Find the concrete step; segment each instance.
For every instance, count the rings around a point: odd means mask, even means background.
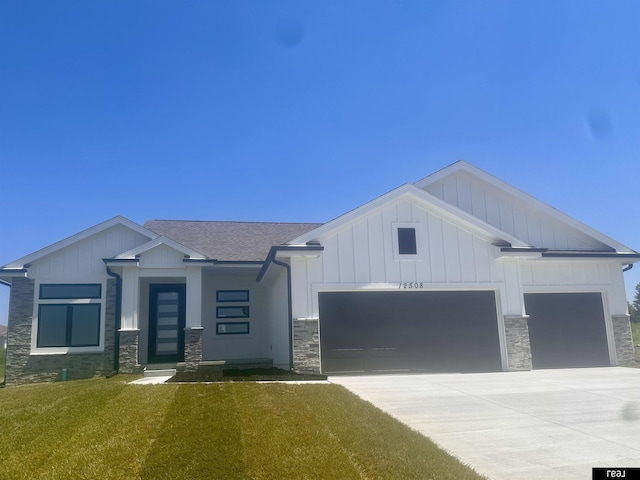
[[[170,377],[176,374],[176,368],[153,368],[145,367],[143,375],[145,378],[152,377],[166,377],[166,376]]]

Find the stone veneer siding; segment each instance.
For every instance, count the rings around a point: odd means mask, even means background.
[[[298,372],[303,373],[320,373],[319,329],[319,319],[297,319],[293,321],[293,333],[294,337],[293,344],[293,369]]]
[[[202,341],[203,327],[195,327],[191,328],[185,328],[184,364],[183,371],[195,371],[200,363],[202,362]]]
[[[62,376],[62,370],[66,368],[68,380],[104,375],[113,371],[114,363],[114,355],[116,295],[116,279],[108,279],[105,297],[103,304],[105,327],[105,338],[104,351],[95,353],[31,355],[31,335],[35,296],[35,280],[27,278],[15,278],[12,282],[10,298],[5,378],[8,385],[60,380]]]
[[[119,333],[120,338],[119,347],[119,373],[135,373],[141,370],[142,366],[138,362],[138,354],[139,330],[120,330]]]
[[[634,364],[634,349],[631,331],[629,315],[612,315],[612,322],[618,365],[623,366],[629,366]]]
[[[530,340],[528,329],[528,316],[504,316],[505,335],[507,352],[508,366],[509,371],[521,371],[532,370],[532,362]]]

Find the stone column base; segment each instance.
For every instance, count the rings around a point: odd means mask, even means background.
[[[617,364],[620,366],[629,366],[634,365],[634,349],[630,323],[630,315],[612,315],[612,324],[617,357]]]
[[[293,368],[296,372],[305,373],[320,373],[319,329],[319,319],[315,318],[305,319],[294,319],[293,324]]]
[[[119,373],[136,373],[141,368],[138,362],[138,350],[139,330],[119,330]]]
[[[516,316],[504,315],[505,334],[507,351],[508,367],[508,371],[526,371],[532,369],[532,364],[530,340],[528,329],[528,316]]]
[[[202,361],[202,343],[203,327],[192,327],[190,328],[185,328],[185,340],[184,371],[195,371]]]

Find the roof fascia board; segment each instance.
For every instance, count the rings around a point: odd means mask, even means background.
[[[158,238],[157,234],[149,230],[122,216],[116,216],[66,238],[18,259],[4,266],[4,267],[9,268],[21,267],[37,260],[75,243],[90,237],[107,229],[117,225],[122,225],[150,239]]]
[[[412,184],[405,184],[315,229],[289,242],[291,244],[303,244],[321,237],[355,222],[365,215],[373,213],[377,210],[384,208],[386,204],[403,196],[409,196],[425,206],[427,210],[433,211],[459,225],[472,230],[487,238],[499,238],[517,247],[528,247],[529,245],[513,236],[496,228],[459,208],[452,205],[419,188]]]
[[[177,242],[166,237],[157,237],[148,242],[128,251],[115,256],[114,259],[123,259],[135,257],[161,245],[165,245],[191,258],[198,259],[207,259],[206,256]]]
[[[594,259],[598,258],[603,259],[611,259],[628,261],[631,263],[640,261],[640,253],[608,252],[598,252],[580,251],[572,252],[552,251],[542,252],[542,258],[552,258],[556,259],[567,258],[573,258],[586,259],[584,258]]]
[[[139,258],[104,258],[103,261],[107,266],[112,266],[116,267],[128,265],[139,265]]]
[[[460,171],[464,171],[512,195],[522,201],[544,212],[557,220],[567,224],[582,233],[593,238],[602,243],[611,247],[619,252],[626,252],[635,253],[635,251],[604,234],[547,204],[527,193],[494,176],[463,160],[460,160],[416,182],[414,185],[421,189],[439,181],[453,173]]]

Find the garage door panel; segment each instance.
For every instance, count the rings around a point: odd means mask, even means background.
[[[342,372],[416,371],[448,372],[453,371],[498,371],[501,367],[494,292],[328,292],[320,294],[320,328],[323,371],[327,373]]]
[[[610,364],[602,298],[600,293],[586,293],[547,293],[525,294],[525,307],[529,318],[528,322],[533,368],[558,368],[606,366]]]

